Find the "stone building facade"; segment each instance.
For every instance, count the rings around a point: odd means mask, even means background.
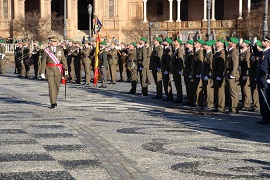
[[[191,36],[199,36],[204,40],[207,30],[207,0],[66,0],[67,6],[67,19],[66,30],[68,38],[76,38],[85,35],[89,35],[89,21],[93,16],[89,18],[87,7],[90,3],[93,7],[93,12],[98,16],[109,35],[110,36],[128,42],[137,36],[130,35],[137,32],[138,36],[152,36],[161,34],[165,36],[178,36],[184,40]],[[24,16],[26,12],[36,10],[44,17],[56,11],[59,15],[64,15],[64,0],[0,0],[0,36],[7,38],[13,34],[9,29],[9,23],[20,15]],[[213,38],[223,37],[235,31],[235,21],[242,18],[242,14],[245,10],[249,11],[252,6],[261,0],[212,0],[211,19],[211,31],[214,35]],[[107,35],[103,29],[100,34],[103,36]]]

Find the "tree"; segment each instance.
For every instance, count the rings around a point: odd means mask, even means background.
[[[264,7],[265,3],[263,1],[256,6],[251,9],[250,13],[249,14],[247,10],[243,12],[243,19],[241,20],[237,20],[237,25],[236,23],[237,30],[239,35],[244,38],[247,39],[250,37],[255,37],[262,38],[263,36],[262,28],[263,26],[264,11]],[[268,22],[268,27],[270,24],[268,20]]]
[[[53,28],[53,30],[63,29],[63,17],[59,17],[55,12],[51,14],[41,18],[41,14],[40,13],[36,11],[31,11],[33,12],[27,12],[24,17],[22,15],[17,18],[10,23],[10,30],[12,27],[12,31],[14,31],[14,35],[17,36],[22,36],[25,38],[30,40],[41,41],[45,40],[49,33],[50,35]]]

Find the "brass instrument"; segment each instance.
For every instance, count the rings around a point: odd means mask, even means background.
[[[24,59],[24,58],[28,56],[33,52],[29,52],[25,54],[23,54],[23,55],[18,57],[18,61],[19,59],[20,61]]]
[[[124,51],[121,55],[121,59],[123,64],[126,63],[127,57],[127,55]]]

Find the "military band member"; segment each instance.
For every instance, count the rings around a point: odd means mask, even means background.
[[[6,71],[6,64],[5,60],[6,62],[5,57],[6,49],[3,43],[5,42],[4,40],[0,40],[0,73],[1,75],[5,75]]]
[[[206,53],[205,54],[203,64],[203,68],[202,75],[204,92],[206,103],[206,109],[208,110],[212,110],[214,107],[214,86],[212,76],[212,62],[213,58],[212,51],[212,42],[210,41],[206,41],[204,47]]]
[[[137,50],[136,51],[137,44],[134,42],[132,42],[129,46],[129,48],[127,60],[127,70],[128,68],[131,72],[131,90],[129,92],[130,94],[134,94],[136,93],[137,79]]]
[[[127,52],[126,44],[122,42],[121,45],[121,49],[120,51],[121,55],[118,54],[118,63],[119,67],[120,79],[119,78],[118,82],[122,82],[126,80],[127,80],[126,69],[126,63],[128,51]]]
[[[68,42],[68,44],[65,51],[65,54],[67,58],[68,70],[69,74],[68,72],[68,78],[71,83],[75,83],[75,71],[74,60],[74,56],[72,55],[73,53],[76,49],[76,48],[73,44],[74,41],[70,39]]]
[[[186,53],[184,63],[184,67],[183,72],[184,80],[186,87],[187,99],[186,105],[194,105],[194,97],[193,99],[189,99],[190,95],[190,92],[193,85],[193,78],[191,73],[192,71],[192,66],[194,59],[194,52],[193,47],[194,41],[190,40],[189,39],[185,45],[186,51]]]
[[[148,96],[148,92],[147,75],[147,68],[146,70],[148,63],[147,56],[148,56],[147,52],[147,48],[145,46],[145,42],[147,42],[147,39],[145,38],[141,38],[139,43],[140,45],[137,49],[137,65],[140,78],[141,85],[142,89],[142,95],[144,96]]]
[[[41,72],[41,76],[44,80],[45,78],[45,71],[46,69],[46,74],[48,81],[49,93],[50,101],[51,105],[50,108],[54,109],[57,105],[57,97],[59,92],[61,76],[64,70],[66,75],[67,73],[67,64],[63,49],[62,48],[57,46],[58,44],[58,39],[54,38],[50,40],[50,47],[46,48],[42,56]]]
[[[104,41],[103,40],[100,44],[99,60],[100,60],[99,66],[100,70],[101,79],[102,85],[98,87],[100,88],[107,88],[107,75],[108,65],[109,67],[108,63],[106,47],[106,42]]]
[[[22,77],[21,73],[22,69],[22,65],[23,59],[22,61],[23,57],[23,45],[22,41],[18,41],[18,47],[17,45],[15,52],[16,50],[16,54],[15,58],[16,58],[15,60],[17,64],[18,74],[19,74],[18,77]]]
[[[183,98],[182,83],[182,78],[181,76],[183,68],[183,51],[181,48],[182,42],[180,39],[176,39],[174,42],[174,51],[172,55],[170,66],[170,73],[172,74],[176,89],[177,93],[177,98],[172,101],[175,103],[182,103]]]
[[[35,79],[39,78],[40,62],[41,64],[40,60],[41,62],[40,57],[40,48],[38,44],[38,41],[34,42],[33,44],[32,57],[34,61],[34,71],[35,77],[34,77]]]
[[[250,110],[251,98],[250,80],[249,76],[250,62],[250,46],[251,42],[248,40],[244,40],[240,45],[241,50],[240,53],[239,57],[240,57],[239,65],[241,70],[240,71],[240,84],[241,88],[242,100],[243,106],[242,104],[242,109],[246,110]]]
[[[77,41],[75,41],[74,44],[74,49],[75,49],[73,53],[72,54],[73,58],[74,56],[74,63],[75,73],[76,79],[75,84],[81,84],[81,78],[82,80],[81,73],[82,75],[81,69],[82,63],[81,48],[81,42]]]
[[[237,47],[239,43],[239,41],[237,38],[233,37],[231,37],[229,41],[229,47],[228,54],[226,58],[226,69],[225,73],[226,77],[226,85],[228,85],[229,95],[228,93],[226,98],[230,98],[231,100],[231,104],[229,104],[230,107],[229,111],[230,113],[239,114],[239,110],[238,106],[239,100],[239,76],[240,78],[239,71],[239,52]]]
[[[153,50],[150,59],[150,70],[152,70],[152,73],[153,77],[156,87],[156,95],[152,98],[155,99],[162,99],[162,93],[163,95],[162,86],[162,80],[161,63],[161,58],[163,53],[163,49],[160,43],[162,43],[162,38],[158,37],[157,36],[154,40],[153,44],[154,44]]]
[[[111,80],[111,84],[116,84],[116,69],[118,61],[118,51],[115,46],[115,43],[111,43],[110,50],[108,52],[108,59],[110,74]]]
[[[216,46],[216,52],[213,57],[212,64],[212,77],[214,84],[214,93],[217,100],[215,102],[215,106],[213,110],[215,112],[224,112],[225,110],[225,81],[224,77],[225,69],[225,59],[226,57],[224,48],[225,44],[225,40],[221,39],[217,41]]]
[[[172,50],[171,46],[172,40],[170,38],[166,38],[164,42],[163,43],[164,46],[162,58],[161,57],[162,65],[161,67],[162,71],[162,75],[163,85],[166,96],[166,97],[162,99],[165,101],[172,101],[173,99],[172,88],[170,78],[170,67],[172,55]]]
[[[29,59],[30,51],[28,45],[28,43],[26,42],[23,43],[22,54],[22,64],[21,73],[21,77],[30,78],[30,66],[27,66],[29,65],[25,62]]]
[[[81,51],[82,56],[83,60],[82,58],[82,63],[84,68],[85,74],[85,85],[90,85],[91,75],[91,61],[89,57],[90,57],[91,50],[90,45],[90,41],[86,41],[88,40],[84,41],[84,43],[83,47]]]
[[[259,124],[270,124],[270,75],[270,37],[266,36],[265,36],[262,42],[262,45],[264,49],[263,51],[258,51],[258,50],[257,46],[253,46],[253,50],[255,55],[260,57],[258,66],[257,77],[256,79],[258,87],[259,93],[260,110],[262,117],[261,121],[256,122]]]

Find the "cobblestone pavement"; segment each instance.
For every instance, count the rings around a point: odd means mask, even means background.
[[[57,109],[49,109],[49,101],[46,81],[18,78],[12,73],[13,69],[9,68],[6,76],[0,76],[0,179],[83,179],[87,180],[98,179],[158,179],[162,180],[193,179],[270,179],[270,126],[255,124],[260,118],[259,113],[253,112],[241,111],[239,115],[232,115],[208,112],[185,106],[151,98],[155,90],[153,83],[150,87],[150,97],[144,97],[138,94],[134,95],[127,94],[131,85],[123,82],[113,85],[108,85],[108,89],[99,89],[92,86],[75,85],[67,84],[67,100],[64,99],[64,89],[62,84],[60,91]],[[139,84],[138,93],[141,89]]]

